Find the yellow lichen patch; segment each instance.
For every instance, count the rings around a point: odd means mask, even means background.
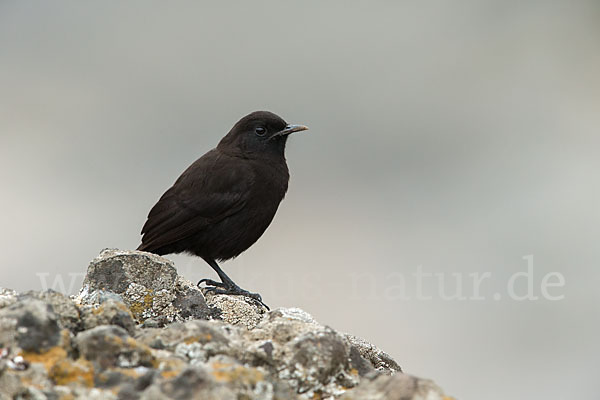
[[[147,307],[151,307],[153,303],[153,300],[152,291],[149,291],[144,297],[144,303],[146,306]]]
[[[130,311],[131,311],[133,315],[137,317],[141,315],[145,309],[144,304],[145,303],[137,302],[136,303],[132,303],[130,306]]]
[[[100,315],[104,313],[105,308],[103,304],[100,305],[92,310],[92,313],[95,315]]]
[[[108,380],[109,379],[108,375],[107,375],[103,373],[99,373],[97,377],[97,381],[103,384],[105,384]]]
[[[68,394],[61,395],[59,398],[59,400],[75,400],[75,398],[73,394],[71,393],[66,393]]]
[[[212,374],[217,382],[240,382],[245,385],[254,385],[260,381],[265,380],[263,375],[258,369],[244,367],[240,365],[236,365],[225,363],[215,362],[211,364],[213,369]]]
[[[80,359],[76,361],[72,361],[68,359],[66,351],[61,347],[56,346],[44,353],[24,352],[21,355],[25,360],[31,363],[37,363],[42,364],[48,373],[49,378],[59,385],[67,385],[71,383],[75,383],[89,387],[93,387],[93,381],[94,371],[90,362],[84,359]]]
[[[107,336],[103,339],[107,342],[111,341],[114,342],[115,345],[119,347],[123,345],[123,340],[119,336],[113,335],[109,335],[111,336]]]
[[[106,307],[104,304],[100,304],[100,305],[92,310],[93,315],[102,315],[106,311]],[[114,305],[118,308],[122,310],[122,311],[129,312],[129,309],[124,304],[119,302],[115,302]]]
[[[152,357],[150,362],[153,369],[154,367],[155,369],[159,367],[159,361],[151,354],[149,355]]]
[[[58,362],[67,358],[67,353],[62,347],[56,346],[46,352],[42,353],[28,352],[22,352],[20,355],[27,361],[31,363],[38,363],[42,364],[48,372]]]
[[[94,369],[91,363],[84,359],[80,359],[74,362],[66,359],[57,362],[49,371],[49,376],[56,384],[65,386],[71,384],[82,385],[88,387],[92,387],[94,384]]]
[[[145,344],[141,343],[137,341],[133,338],[131,337],[127,337],[126,339],[126,343],[129,348],[133,349],[137,349],[141,351],[143,351],[144,355],[150,358],[154,358],[152,355],[152,351],[150,347]]]
[[[112,368],[114,369],[110,369],[110,371],[115,371],[119,373],[130,377],[136,379],[140,377],[141,376],[139,372],[138,373],[136,369],[130,368]]]
[[[170,370],[168,371],[163,371],[160,373],[163,378],[168,379],[172,378],[176,376],[181,372],[177,370]]]
[[[355,375],[353,376],[358,376],[359,374],[358,370],[355,368],[353,368],[349,370],[350,374]]]
[[[67,329],[62,329],[61,332],[61,336],[60,345],[65,348],[69,348],[70,347],[71,339],[71,335],[69,330]]]
[[[160,370],[164,377],[176,375],[180,372],[187,367],[187,363],[181,359],[175,358],[169,358],[165,359],[154,359],[155,367]]]
[[[111,388],[105,389],[117,394],[119,390],[119,385],[125,382],[133,382],[141,376],[140,372],[134,368],[109,368],[102,371],[97,374],[95,378],[95,382],[101,386],[110,386]],[[110,379],[114,379],[113,381],[109,383]]]
[[[234,364],[230,363],[225,363],[216,361],[211,364],[211,365],[213,369],[225,369],[234,366]]]
[[[130,305],[129,309],[134,316],[139,319],[145,311],[151,308],[153,304],[153,292],[150,290],[148,290],[146,295],[143,297],[143,301],[138,302],[134,302],[134,303]]]
[[[25,376],[21,377],[21,384],[28,387],[33,387],[38,389],[43,390],[43,385],[39,384],[38,382],[34,382],[30,376]]]
[[[184,343],[187,344],[191,344],[199,341],[199,337],[197,336],[192,336],[185,339],[184,338]]]
[[[212,340],[212,335],[209,333],[205,333],[207,334],[201,335],[191,336],[185,339],[184,342],[185,344],[189,344],[197,342],[201,342],[204,343]]]

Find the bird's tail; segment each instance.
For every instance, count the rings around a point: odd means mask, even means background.
[[[136,250],[139,251],[149,251],[148,248],[147,244],[141,243]]]

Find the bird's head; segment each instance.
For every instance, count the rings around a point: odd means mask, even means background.
[[[265,156],[283,156],[287,139],[290,134],[309,129],[303,125],[294,125],[288,124],[280,117],[273,113],[266,111],[257,111],[249,114],[238,121],[224,138],[219,143],[218,148],[229,153],[235,153],[252,158],[259,158]]]

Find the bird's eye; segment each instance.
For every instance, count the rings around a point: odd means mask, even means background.
[[[255,133],[259,136],[263,136],[267,133],[266,128],[262,127],[258,127],[255,129]]]

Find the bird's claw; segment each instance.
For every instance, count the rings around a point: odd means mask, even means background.
[[[206,279],[201,279],[197,284],[198,287],[201,287],[201,284],[205,283],[208,287],[213,287],[224,288],[226,287],[224,283],[215,281],[210,279],[208,279],[204,278]]]
[[[251,299],[255,302],[270,310],[270,308],[262,301],[262,297],[257,293],[250,292],[239,287],[228,287],[224,284],[220,282],[213,281],[209,279],[203,279],[197,283],[199,287],[201,283],[205,283],[210,286],[202,287],[203,290],[215,294],[240,295]]]

